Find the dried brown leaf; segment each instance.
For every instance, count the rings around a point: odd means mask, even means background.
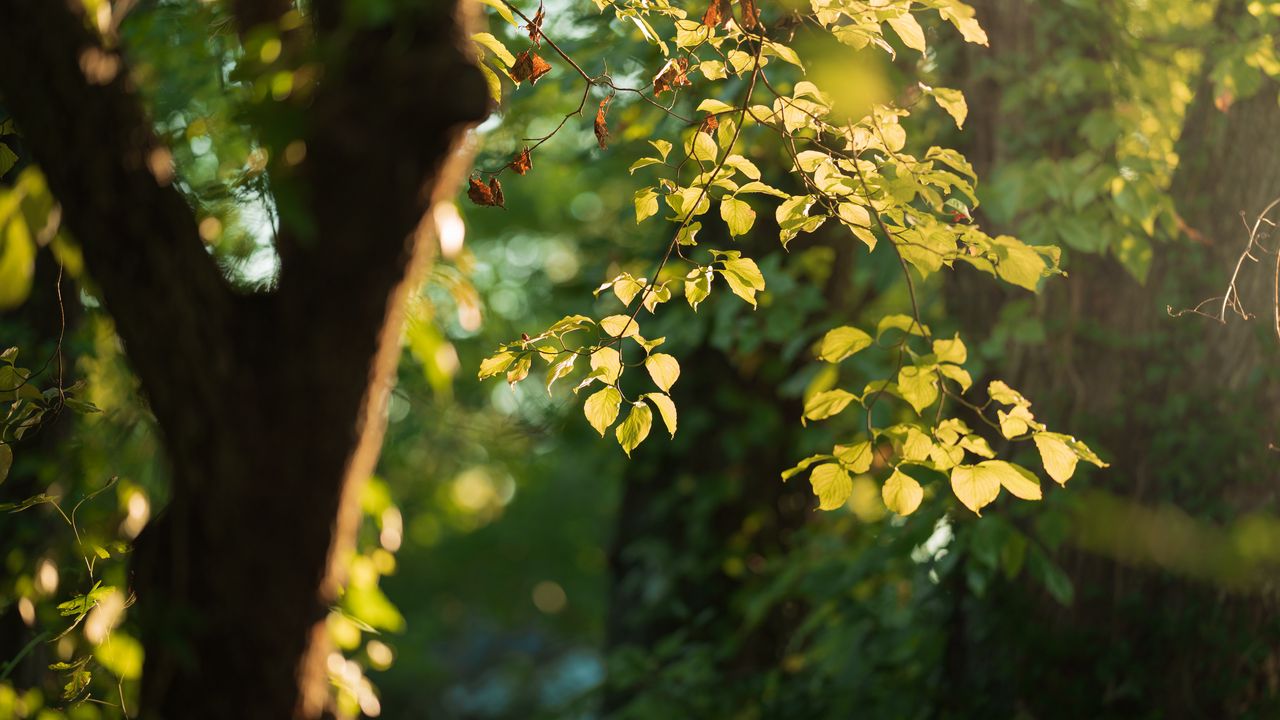
[[[533,42],[535,46],[540,48],[540,41],[543,36],[541,31],[541,27],[545,18],[544,5],[540,2],[539,8],[533,18],[526,26],[530,40]]]
[[[530,149],[526,147],[511,161],[510,166],[514,172],[520,175],[524,175],[532,168],[531,157],[531,153]]]
[[[491,190],[482,180],[476,177],[469,178],[469,186],[467,192],[469,199],[478,206],[493,206],[497,205]]]
[[[529,80],[536,84],[537,80],[551,70],[551,65],[531,50],[526,50],[518,55],[515,63],[511,69],[511,77],[518,82]]]
[[[488,189],[491,195],[493,202],[493,204],[499,207],[505,207],[504,202],[504,197],[501,185],[496,176],[490,179]]]
[[[690,85],[687,75],[689,63],[685,57],[669,60],[654,80],[654,95],[660,94],[671,89]]]
[[[608,107],[613,96],[611,95],[600,102],[596,117],[594,123],[594,131],[598,145],[602,149],[607,149],[609,134],[606,118]]]
[[[709,27],[714,27],[728,21],[732,16],[732,12],[730,0],[711,0],[709,5],[702,19],[702,23]]]

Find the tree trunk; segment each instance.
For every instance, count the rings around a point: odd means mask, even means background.
[[[108,79],[81,70],[109,53],[86,30],[76,2],[0,1],[0,88],[63,210],[159,423],[173,476],[172,502],[138,540],[134,569],[146,658],[141,713],[152,718],[317,718],[329,713],[324,618],[339,589],[339,557],[352,543],[358,510],[354,497],[376,461],[384,424],[383,406],[398,350],[404,288],[421,270],[432,228],[418,223],[435,200],[453,194],[466,162],[456,151],[467,127],[485,114],[485,85],[466,50],[460,4],[447,1],[398,19],[395,36],[385,27],[343,29],[341,10],[332,3],[316,2],[316,44],[341,58],[328,63],[313,95],[291,100],[305,114],[306,160],[296,168],[272,164],[273,184],[303,199],[301,216],[285,215],[278,245],[282,261],[278,288],[269,294],[241,295],[228,288],[198,236],[190,208],[173,186],[165,149],[154,137],[123,70]],[[275,15],[243,2],[242,26],[273,21],[290,3],[272,3]]]

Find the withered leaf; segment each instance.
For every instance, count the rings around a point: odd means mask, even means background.
[[[492,192],[486,184],[480,179],[476,177],[469,178],[469,186],[467,192],[469,199],[478,206],[492,206],[496,205]]]
[[[685,57],[669,60],[654,80],[654,91],[656,95],[671,89],[690,85],[687,74],[689,63]]]
[[[501,185],[496,176],[490,179],[488,189],[493,200],[493,204],[499,207],[505,207],[504,202],[504,197]]]
[[[596,117],[594,123],[594,131],[598,145],[602,149],[607,149],[609,133],[607,125],[606,117],[608,106],[613,96],[611,95],[600,102]]]
[[[537,80],[551,70],[551,65],[531,50],[525,50],[517,56],[515,63],[511,69],[511,77],[518,82],[529,80],[536,84]]]
[[[540,47],[540,41],[543,36],[541,32],[541,27],[545,18],[544,5],[540,2],[538,10],[526,27],[530,39],[536,47]]]
[[[531,168],[531,153],[530,149],[526,147],[511,161],[510,166],[518,175],[525,175]]]
[[[479,177],[471,177],[469,181],[467,195],[472,202],[480,206],[491,206],[504,207],[504,199],[501,186],[496,177],[491,178],[487,186]]]
[[[720,126],[717,118],[714,114],[707,114],[700,125],[699,131],[711,134]]]
[[[710,0],[710,3],[702,19],[702,23],[709,27],[714,27],[728,21],[732,16],[732,12],[730,0]]]
[[[759,12],[756,6],[755,0],[740,0],[740,4],[743,12],[742,27],[747,30],[755,30],[760,24],[758,18]]]

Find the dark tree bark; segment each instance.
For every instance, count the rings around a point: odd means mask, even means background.
[[[485,85],[465,48],[463,2],[429,3],[391,28],[347,28],[337,3],[314,2],[323,75],[305,113],[306,160],[291,172],[273,165],[273,180],[301,199],[301,223],[286,215],[280,231],[281,273],[276,291],[244,296],[229,289],[197,234],[191,210],[173,185],[166,152],[154,135],[123,68],[111,78],[83,70],[108,51],[88,32],[78,4],[61,0],[0,1],[0,89],[63,209],[65,222],[79,243],[160,426],[174,480],[170,507],[139,538],[134,567],[146,656],[141,712],[152,718],[317,718],[329,712],[323,621],[340,583],[334,559],[352,540],[358,509],[353,499],[374,466],[384,425],[383,406],[397,352],[404,290],[426,259],[431,228],[419,224],[432,202],[453,192],[466,163],[457,151],[464,131],[486,111]],[[290,3],[240,3],[242,27],[273,21]]]

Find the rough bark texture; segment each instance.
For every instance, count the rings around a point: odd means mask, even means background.
[[[1165,306],[1187,307],[1221,292],[1247,239],[1239,215],[1253,216],[1280,193],[1280,167],[1273,160],[1280,147],[1280,112],[1274,83],[1221,113],[1204,78],[1182,128],[1173,198],[1186,223],[1203,235],[1204,243],[1157,241],[1148,282],[1138,284],[1114,258],[1072,252],[1068,278],[1048,282],[1037,310],[1049,337],[1044,346],[1019,346],[1001,362],[1001,375],[1036,401],[1037,415],[1055,427],[1090,438],[1113,464],[1089,484],[1140,506],[1178,505],[1211,525],[1275,505],[1280,465],[1266,447],[1280,433],[1280,356],[1265,313],[1261,322],[1218,325],[1198,317],[1170,318]],[[1020,600],[1005,592],[1000,598],[1042,618],[1033,637],[1026,636],[1028,621],[1005,622],[991,613],[964,630],[983,655],[999,657],[1020,647],[1045,648],[1032,664],[1011,663],[1009,676],[999,679],[1018,706],[1042,716],[1155,713],[1165,717],[1223,717],[1275,708],[1274,668],[1279,637],[1267,596],[1241,597],[1158,570],[1136,568],[1066,547],[1056,557],[1082,591],[1073,607],[1064,608],[1034,591]],[[991,35],[991,49],[979,51],[993,65],[1016,67],[1037,61],[1036,51],[1071,29],[1037,26],[1035,4],[1019,0],[979,2],[979,16]],[[964,149],[983,177],[1010,157],[1008,147],[1024,130],[995,83],[967,80],[971,113]],[[993,288],[988,280],[959,274],[948,290],[952,308],[968,318],[971,336],[978,339],[1013,293]],[[1251,276],[1242,290],[1249,309],[1260,312],[1271,290],[1269,269]],[[1216,21],[1226,35],[1244,4],[1232,1],[1221,4]],[[1120,528],[1105,529],[1126,543],[1149,542]],[[1073,520],[1073,534],[1090,521],[1087,507]],[[1060,668],[1097,668],[1100,676],[1089,678]]]
[[[322,80],[306,114],[307,160],[291,175],[278,178],[300,197],[308,222],[280,228],[282,267],[277,291],[248,297],[230,291],[198,237],[191,211],[171,182],[166,153],[155,137],[123,70],[107,80],[82,70],[101,49],[80,16],[79,4],[60,0],[0,1],[0,89],[58,199],[159,422],[174,478],[171,505],[139,540],[134,570],[147,657],[141,711],[150,718],[321,717],[328,711],[323,620],[338,588],[334,556],[350,543],[358,511],[351,498],[374,465],[383,427],[383,403],[398,346],[403,288],[423,261],[430,230],[418,224],[434,199],[453,192],[462,170],[456,151],[467,125],[483,117],[486,105],[484,83],[464,48],[459,2],[434,3],[391,28],[344,28],[339,10],[323,5],[325,28],[316,38],[326,62]],[[241,2],[244,26],[272,21],[270,10]]]

